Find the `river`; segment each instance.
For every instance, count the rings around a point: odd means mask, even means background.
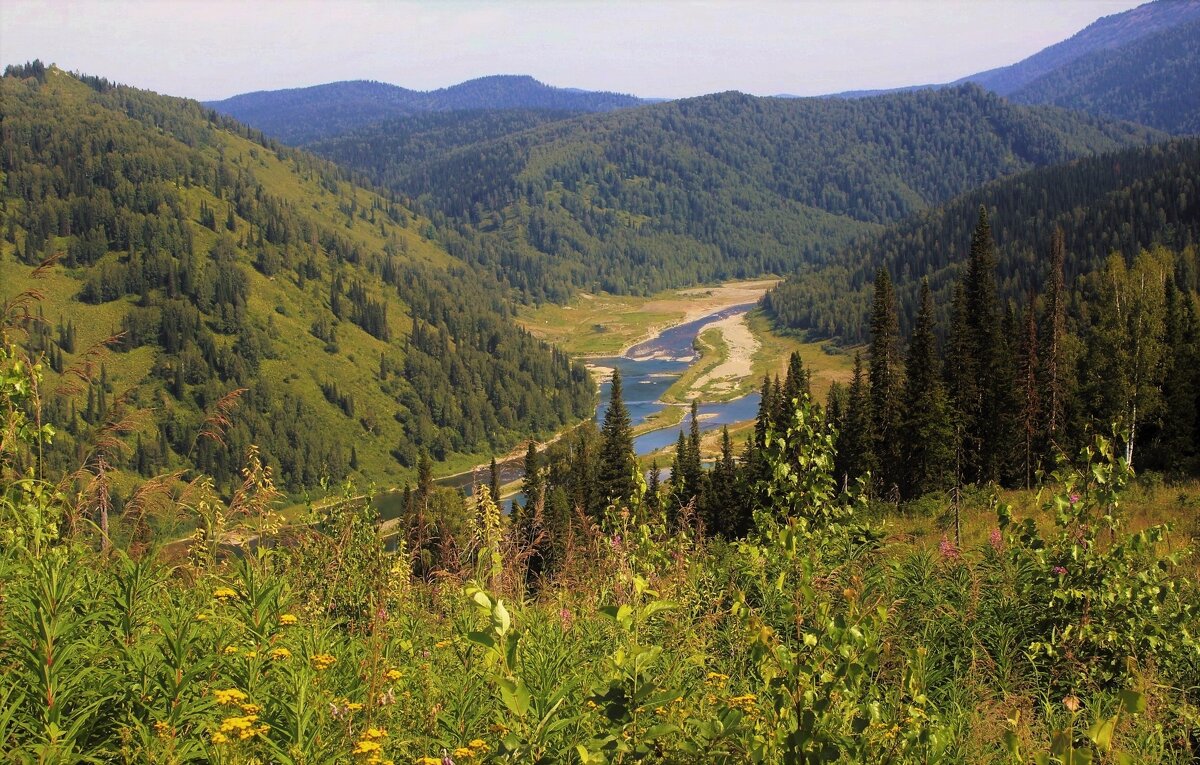
[[[620,369],[623,385],[623,398],[635,427],[670,405],[660,399],[671,386],[698,358],[694,348],[695,337],[710,323],[751,311],[755,302],[728,307],[698,319],[668,328],[655,337],[632,347],[625,354],[615,357],[589,358],[588,362],[598,367]],[[698,405],[701,432],[706,432],[755,418],[761,395],[755,392],[729,402]],[[634,450],[640,456],[648,455],[676,443],[680,428],[689,428],[686,418],[682,425],[645,432],[634,439]],[[439,485],[469,490],[476,480],[488,481],[486,466],[482,471],[464,473],[439,479]],[[498,462],[501,485],[523,477],[523,455]],[[401,493],[391,492],[379,496],[376,503],[383,518],[396,517],[401,510]],[[610,400],[610,380],[604,379],[600,385],[596,419],[602,422]],[[504,509],[509,511],[512,501],[524,502],[524,496],[520,493],[505,500]]]

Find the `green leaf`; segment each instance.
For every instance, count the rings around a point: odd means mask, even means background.
[[[524,717],[529,710],[531,699],[531,693],[521,680],[513,678],[497,678],[497,684],[501,693],[502,701],[509,710],[519,717]]]
[[[1107,752],[1111,747],[1112,738],[1118,719],[1117,714],[1111,717],[1098,720],[1089,728],[1088,735],[1093,744],[1099,748],[1102,752]]]
[[[1144,695],[1135,691],[1129,690],[1122,690],[1119,694],[1120,699],[1126,712],[1132,714],[1141,714],[1145,712],[1147,708],[1147,701]]]

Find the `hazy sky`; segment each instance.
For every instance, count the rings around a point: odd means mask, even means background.
[[[0,59],[6,64],[40,58],[45,62],[174,95],[212,100],[247,91],[302,86],[347,79],[372,79],[427,90],[489,74],[530,74],[549,84],[674,98],[732,89],[760,95],[787,93],[802,95],[947,81],[985,69],[1013,63],[1078,31],[1099,17],[1140,5],[1142,0],[836,0],[822,2],[773,0],[503,1],[274,0],[4,0],[0,5]]]

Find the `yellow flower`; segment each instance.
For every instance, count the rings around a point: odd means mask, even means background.
[[[211,740],[213,744],[220,745],[228,742],[228,737],[218,731],[211,734]]]
[[[233,655],[239,653],[239,648],[233,645],[229,645],[224,648],[223,653],[227,655]]]
[[[229,587],[221,587],[214,591],[213,596],[219,600],[223,601],[238,597],[237,596],[237,592]]]
[[[487,751],[489,748],[486,742],[481,739],[477,738],[469,742],[468,745],[471,749],[476,750],[480,750]]]
[[[288,613],[280,616],[279,621],[281,625],[288,626],[297,624],[298,618],[293,614]]]
[[[399,681],[403,677],[403,673],[396,669],[389,669],[385,675],[386,679],[393,682]]]
[[[284,647],[280,647],[273,649],[270,653],[270,658],[277,660],[285,660],[290,658],[292,654],[291,654],[290,650]]]
[[[260,705],[252,703],[246,703],[241,705],[240,705],[243,713],[249,715],[256,715],[262,711],[262,707]]]
[[[505,725],[501,723],[497,723],[490,726],[489,730],[493,733],[503,736],[508,733],[510,729]]]
[[[168,737],[172,729],[170,725],[163,721],[157,721],[153,724],[153,728],[159,737]]]
[[[350,702],[346,704],[346,708],[350,711],[358,711],[363,708],[363,704],[358,702]]]
[[[463,747],[458,747],[453,752],[453,757],[460,759],[469,759],[473,757],[474,753],[471,749]]]
[[[370,754],[381,751],[382,747],[378,742],[371,740],[364,739],[357,742],[353,751],[355,755]]]
[[[229,717],[224,720],[220,728],[220,732],[227,733],[232,733],[245,731],[253,728],[253,724],[257,721],[257,715],[249,715],[242,717]]]
[[[451,641],[447,640],[443,640],[435,643],[435,648],[440,649],[444,648],[450,645]]]
[[[440,758],[425,756],[417,758],[414,762],[414,765],[441,765],[442,761]]]
[[[248,700],[248,696],[243,692],[235,688],[220,690],[214,690],[213,694],[218,705],[227,706],[227,705],[240,704]]]
[[[388,731],[383,728],[371,727],[362,733],[362,738],[368,740],[378,740],[388,737]],[[361,704],[356,705],[361,708]]]
[[[313,667],[318,671],[324,671],[333,665],[337,659],[330,654],[322,653],[313,656],[311,659]]]
[[[713,672],[709,672],[707,676],[707,682],[710,684],[724,684],[729,678],[729,676],[721,673]]]

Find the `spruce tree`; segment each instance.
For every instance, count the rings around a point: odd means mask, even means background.
[[[606,411],[602,430],[598,470],[598,490],[604,504],[627,502],[635,490],[633,474],[635,467],[631,419],[623,401],[620,370],[614,369],[611,377],[609,406]]]
[[[499,470],[494,456],[490,459],[489,472],[489,491],[492,501],[499,504],[500,500],[500,490]]]
[[[804,367],[799,352],[793,351],[790,355],[783,388],[784,406],[790,408],[794,400],[798,399],[803,395],[811,395],[810,384],[810,374]]]
[[[899,325],[893,288],[887,270],[880,267],[876,276],[872,311],[869,378],[875,462],[878,467],[876,483],[883,491],[890,492],[901,481],[901,455],[900,430],[902,415],[899,339]]]
[[[524,473],[522,481],[522,492],[525,497],[525,508],[534,508],[543,501],[544,479],[542,472],[541,456],[538,451],[536,443],[531,440],[528,445],[524,459],[523,467]]]
[[[836,463],[839,475],[844,483],[850,483],[874,470],[874,448],[873,421],[869,388],[863,371],[861,355],[856,352],[852,380],[849,391],[845,419],[845,427],[838,437]]]
[[[657,459],[653,459],[651,466],[643,505],[649,519],[657,520],[663,509],[661,497],[661,471],[658,465]]]
[[[1049,271],[1045,291],[1045,313],[1042,325],[1042,336],[1040,353],[1042,390],[1040,395],[1044,408],[1044,426],[1047,442],[1043,447],[1043,452],[1052,457],[1062,433],[1065,422],[1065,410],[1068,391],[1068,366],[1065,349],[1066,343],[1066,303],[1067,297],[1064,284],[1065,238],[1062,227],[1056,227],[1051,238]]]
[[[1005,340],[1001,331],[1001,318],[995,281],[996,253],[986,207],[980,206],[978,222],[972,236],[965,286],[967,338],[973,362],[975,399],[969,403],[964,424],[975,436],[976,450],[970,462],[974,469],[973,480],[999,480],[1004,455],[1004,431],[1011,412],[1004,407],[1003,398],[1011,388],[1011,379],[1005,361]]]
[[[941,380],[940,363],[936,345],[934,308],[928,280],[924,280],[921,287],[919,312],[908,346],[903,396],[904,410],[902,433],[904,464],[902,488],[908,498],[947,487],[951,479],[953,463],[953,430],[951,425],[946,394]]]
[[[1038,328],[1034,311],[1034,301],[1032,295],[1025,310],[1018,359],[1017,390],[1019,401],[1018,421],[1020,432],[1022,452],[1022,479],[1027,490],[1032,486],[1034,472],[1038,469],[1040,464],[1038,447],[1041,441],[1042,425],[1042,415],[1039,384]]]

